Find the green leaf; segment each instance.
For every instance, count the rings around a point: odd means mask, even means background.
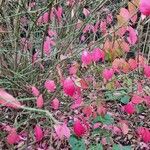
[[[113,150],[120,150],[120,145],[116,144],[113,145]]]
[[[105,129],[97,128],[98,129],[94,129],[94,131],[92,133],[94,136],[97,135],[101,136],[102,138],[102,136],[107,137],[111,136],[111,132],[109,132],[109,131]]]
[[[123,146],[118,144],[114,144],[113,146],[113,150],[131,150],[131,146]]]
[[[104,117],[100,116],[98,116],[94,119],[94,123],[100,122],[104,124],[111,125],[109,124],[113,124],[114,120],[115,119],[111,118],[113,117],[108,114],[107,113]]]
[[[105,93],[105,100],[108,101],[114,101],[115,99],[112,93],[108,92],[109,93]]]
[[[124,145],[123,150],[131,150],[131,146],[125,146]]]
[[[130,96],[126,95],[125,96],[120,99],[120,100],[123,104],[127,104],[129,102],[130,98]]]
[[[100,144],[95,145],[91,145],[89,150],[103,150],[103,148],[102,144],[98,143]]]
[[[104,116],[104,118],[102,122],[104,124],[105,124],[109,125],[114,123],[114,120],[111,115],[107,114]]]
[[[77,137],[73,135],[71,135],[69,141],[70,147],[71,145],[72,150],[86,150],[86,147],[83,139]]]
[[[137,113],[142,113],[143,112],[145,108],[141,105],[137,105],[136,107]]]

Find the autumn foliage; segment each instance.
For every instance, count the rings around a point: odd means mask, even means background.
[[[2,33],[2,41],[0,53],[0,108],[1,118],[0,126],[1,132],[0,149],[8,149],[12,148],[16,149],[63,150],[71,149],[76,150],[94,150],[111,149],[115,150],[136,149],[150,149],[150,121],[148,117],[150,113],[150,65],[149,32],[150,2],[149,0],[113,1],[106,0],[102,1],[87,1],[77,0],[53,1],[33,0],[25,2],[19,1],[0,2],[2,6],[2,25],[0,25],[0,33]]]

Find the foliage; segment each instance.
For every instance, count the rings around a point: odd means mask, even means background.
[[[148,149],[150,146],[150,122],[149,118],[150,96],[150,49],[149,44],[150,38],[149,34],[150,22],[150,3],[146,0],[87,0],[62,0],[58,1],[54,0],[1,0],[0,3],[0,94],[0,127],[1,131],[0,136],[0,149],[48,149],[52,150],[69,149],[82,150],[87,149],[92,150],[113,149],[115,150],[120,149],[124,150],[135,149]]]

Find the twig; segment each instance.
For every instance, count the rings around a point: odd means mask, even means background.
[[[60,122],[54,118],[52,114],[47,110],[38,109],[24,106],[19,107],[22,108],[24,110],[30,111],[34,112],[43,113],[52,120],[55,124],[59,124]]]

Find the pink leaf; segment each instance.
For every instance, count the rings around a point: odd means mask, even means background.
[[[60,103],[58,99],[56,98],[52,100],[51,105],[54,110],[57,110],[59,107]]]
[[[0,88],[0,104],[7,107],[15,108],[16,109],[21,107],[21,103],[15,98],[4,90]]]
[[[92,60],[91,53],[85,50],[82,52],[82,54],[81,58],[82,62],[83,65],[87,65],[91,64]]]
[[[137,91],[140,93],[144,92],[143,91],[143,87],[141,83],[139,81],[137,84]]]
[[[73,104],[72,104],[70,108],[73,109],[75,109],[81,106],[82,106],[83,102],[84,101],[80,98],[76,99],[75,99]]]
[[[32,93],[36,98],[40,93],[39,90],[34,86],[31,87]]]
[[[54,31],[50,29],[48,29],[48,35],[51,37],[55,36],[53,37],[57,36],[57,35],[56,31]]]
[[[38,59],[38,52],[35,52],[32,56],[32,60],[33,66],[35,64],[37,59]]]
[[[88,89],[88,84],[85,80],[85,79],[78,78],[74,80],[75,85],[79,87],[80,88],[84,89]]]
[[[124,35],[127,30],[127,28],[126,27],[122,27],[118,29],[117,34],[118,35],[121,37]]]
[[[91,106],[88,106],[84,107],[82,111],[83,111],[83,113],[87,116],[85,117],[90,117],[91,116],[93,111],[93,107]]]
[[[105,115],[107,110],[106,109],[103,105],[99,105],[98,107],[97,105],[97,113],[100,115],[104,116]]]
[[[71,7],[75,4],[76,0],[67,0],[67,3],[66,1],[67,6],[70,6]]]
[[[55,16],[54,13],[55,9],[53,8],[52,7],[50,14],[50,19],[52,22]]]
[[[100,26],[100,30],[103,32],[101,33],[105,34],[107,30],[106,26],[107,28],[106,24],[106,20],[102,20],[104,21],[101,21]]]
[[[84,13],[85,17],[88,17],[90,15],[90,11],[88,9],[84,8],[83,9],[83,15]]]
[[[146,104],[146,105],[150,106],[150,96],[144,96],[144,101]]]
[[[85,36],[83,34],[80,39],[82,42],[85,41]]]
[[[101,60],[102,61],[104,61],[105,53],[99,48],[94,48],[91,55],[92,56],[92,60],[95,62],[97,62]]]
[[[69,138],[71,134],[70,135],[70,130],[65,123],[61,125],[56,125],[54,126],[55,130],[55,131],[57,135],[60,139],[63,139],[64,137]]]
[[[56,44],[54,40],[53,42],[52,38],[49,42],[50,44],[50,46],[55,46]]]
[[[44,86],[48,91],[49,92],[54,92],[56,88],[55,82],[52,80],[46,80]]]
[[[120,15],[126,20],[124,21],[129,21],[130,17],[129,11],[127,9],[123,8],[120,9]]]
[[[139,136],[145,143],[149,143],[150,141],[150,130],[147,128],[143,127],[139,127],[137,130],[137,132]]]
[[[104,79],[109,80],[113,77],[114,73],[113,69],[104,69],[102,75]]]
[[[121,49],[125,51],[125,52],[129,52],[130,51],[130,47],[129,44],[124,41],[123,40],[120,44]]]
[[[150,15],[150,1],[148,0],[140,0],[140,10],[143,15],[148,16]]]
[[[133,59],[130,58],[128,62],[131,70],[133,70],[137,68],[138,66],[137,61]]]
[[[82,123],[80,123],[82,122],[78,120],[76,121],[75,122],[73,126],[73,129],[76,136],[81,137],[85,134],[86,130],[86,129]]]
[[[41,15],[37,20],[37,25],[41,25],[43,22],[43,17]]]
[[[97,21],[95,25],[94,24],[93,33],[96,33],[98,30],[100,25],[100,21]]]
[[[146,65],[144,67],[144,75],[148,78],[150,78],[150,66]]]
[[[85,81],[87,80],[82,79],[79,81],[82,89],[88,89],[89,85],[88,86],[88,82]]]
[[[73,63],[69,69],[69,74],[71,75],[75,75],[77,72],[79,68],[79,64],[77,62],[73,62]]]
[[[106,20],[108,24],[111,24],[113,20],[113,18],[112,14],[108,14]]]
[[[38,142],[42,140],[44,135],[43,136],[43,132],[40,126],[38,125],[36,125],[34,129],[35,139],[36,137],[36,142]]]
[[[74,95],[75,91],[75,85],[73,81],[70,77],[69,77],[65,79],[63,85],[63,89],[64,93],[72,97]]]
[[[38,108],[42,108],[44,104],[44,102],[42,94],[40,95],[39,96],[36,100],[36,103]]]
[[[93,125],[93,129],[96,129],[100,127],[101,125],[101,123],[96,123]]]
[[[43,15],[43,23],[48,23],[49,20],[48,16],[49,18],[49,13],[47,12],[46,11]]]
[[[20,140],[19,136],[16,131],[15,129],[12,129],[9,133],[7,137],[7,140],[8,144],[15,144]]]
[[[131,103],[126,104],[128,105],[123,106],[124,111],[129,114],[131,115],[131,114],[135,113],[135,106]]]
[[[122,120],[119,122],[119,124],[123,134],[125,135],[128,134],[129,130],[129,128],[126,122]]]
[[[59,6],[56,11],[56,8],[55,11],[59,24],[62,20],[62,15],[63,11],[62,7]]]
[[[143,102],[143,98],[142,98],[139,96],[134,94],[131,100],[132,103],[135,104],[139,104]]]
[[[38,18],[37,23],[39,25],[43,24],[44,23],[48,23],[49,19],[49,14],[50,13],[46,12]]]
[[[77,72],[77,68],[75,66],[71,66],[69,69],[69,74],[71,75],[75,75]]]
[[[136,43],[138,38],[137,37],[136,31],[130,26],[128,29],[129,33],[129,37],[127,39],[130,44],[133,45]]]
[[[130,20],[134,23],[136,23],[138,16],[137,17],[137,13],[136,10],[137,12],[136,8],[137,9],[135,5],[131,2],[128,2],[128,8],[130,15]]]
[[[50,41],[51,41],[50,37],[47,36],[45,41],[44,42],[43,49],[45,54],[48,55],[51,53],[51,48]]]
[[[112,132],[117,135],[120,135],[121,133],[121,129],[119,127],[115,126],[112,127]]]

